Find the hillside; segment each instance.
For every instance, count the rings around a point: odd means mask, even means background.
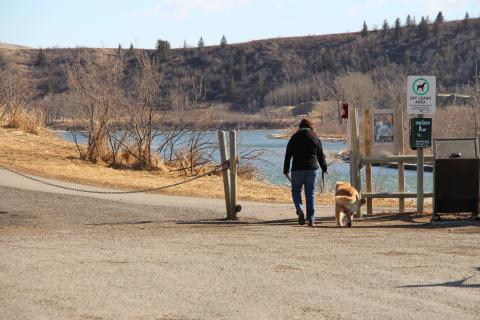
[[[163,95],[169,98],[172,108],[181,101],[185,102],[191,94],[193,81],[205,87],[205,92],[202,96],[208,103],[226,103],[241,111],[256,111],[268,105],[288,105],[315,100],[326,100],[339,93],[337,79],[344,75],[354,73],[365,74],[374,80],[375,89],[381,89],[385,80],[397,90],[407,74],[431,74],[437,76],[440,91],[461,91],[474,80],[480,60],[480,19],[470,19],[467,23],[460,21],[445,22],[439,25],[428,25],[426,30],[420,30],[420,25],[394,29],[371,31],[365,36],[358,32],[329,35],[269,39],[243,43],[197,48],[174,49],[165,54],[159,68],[163,76]],[[34,80],[35,95],[38,99],[50,93],[57,94],[68,91],[64,69],[64,64],[79,58],[85,59],[102,51],[114,56],[120,55],[128,60],[128,68],[135,68],[135,50],[74,48],[76,49],[26,49],[14,54],[5,49],[0,50],[0,64],[15,63]],[[156,50],[148,50],[152,58],[158,55]],[[343,96],[350,99],[344,90]]]
[[[33,49],[30,47],[21,45],[6,43],[0,42],[0,49]]]

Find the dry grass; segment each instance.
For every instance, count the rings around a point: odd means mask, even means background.
[[[177,171],[167,172],[163,170],[157,172],[147,171],[113,169],[102,163],[94,164],[78,159],[78,151],[73,143],[64,141],[52,133],[43,129],[39,135],[31,135],[19,130],[0,128],[0,164],[9,168],[44,177],[91,185],[125,189],[140,189],[166,185],[186,179]],[[281,202],[290,202],[290,193],[288,189],[269,185],[255,180],[240,179],[238,184],[239,190],[239,200],[249,200]],[[204,177],[193,182],[169,189],[162,190],[160,193],[191,196],[223,198],[223,186],[222,177],[218,175]],[[331,196],[323,196],[318,200],[322,203],[331,203]]]
[[[31,135],[19,130],[0,128],[0,165],[27,173],[49,178],[91,185],[123,189],[143,189],[166,185],[186,179],[179,171],[172,170],[146,171],[135,170],[113,169],[102,163],[93,164],[78,159],[78,151],[73,143],[64,141],[46,129],[40,130],[40,135]],[[253,179],[240,178],[238,184],[239,192],[238,196],[240,200],[249,200],[265,202],[274,202],[291,203],[291,194],[288,188],[271,185],[267,183]],[[211,175],[199,179],[193,182],[158,192],[165,194],[218,198],[223,198],[223,184],[221,175]],[[374,207],[397,207],[398,200],[374,200]],[[316,203],[334,205],[333,194],[319,194]],[[415,207],[415,201],[407,201],[408,207]]]
[[[31,134],[38,135],[44,127],[44,116],[41,111],[36,109],[29,111],[27,107],[22,105],[17,107],[14,112],[11,112],[8,116],[6,123],[6,128],[13,128],[20,129],[26,132]]]

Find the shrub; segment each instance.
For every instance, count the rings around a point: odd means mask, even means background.
[[[37,135],[39,134],[41,130],[45,125],[44,119],[45,119],[44,115],[42,111],[37,109],[30,109],[24,105],[20,105],[15,108],[8,114],[6,127],[11,128],[17,128],[29,133]]]

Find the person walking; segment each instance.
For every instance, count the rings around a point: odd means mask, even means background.
[[[300,122],[298,131],[291,137],[287,145],[284,162],[284,166],[283,170],[284,174],[291,182],[292,199],[295,206],[299,225],[305,225],[305,216],[302,206],[302,186],[305,190],[307,220],[309,226],[315,226],[315,196],[319,167],[323,173],[328,173],[326,161],[321,142],[319,138],[314,131],[313,125],[311,121],[303,118]],[[290,164],[293,157],[291,172],[290,171]]]

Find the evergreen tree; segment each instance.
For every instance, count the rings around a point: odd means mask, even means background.
[[[395,21],[394,33],[395,41],[399,41],[401,37],[402,33],[400,18],[397,18]]]
[[[135,52],[134,51],[134,47],[132,42],[128,50],[127,55],[129,57],[130,57],[134,56]]]
[[[435,20],[435,23],[440,24],[442,24],[444,21],[444,17],[442,12],[440,11],[439,11]]]
[[[417,32],[418,36],[422,38],[423,39],[427,39],[428,37],[428,25],[426,20],[422,15],[421,21],[418,26]]]
[[[439,11],[435,20],[433,24],[433,32],[436,37],[440,32],[441,26],[443,24],[444,20],[444,19],[443,15],[441,11]]]
[[[199,48],[200,50],[204,48],[204,41],[202,36],[199,40],[198,44],[197,48],[198,46],[198,50]]]
[[[390,28],[387,20],[385,19],[382,26],[382,30],[385,32]]]
[[[409,27],[412,25],[412,19],[409,13],[406,18],[406,26]]]
[[[469,18],[470,20],[469,14],[467,11],[463,20],[462,23],[463,30],[467,30],[469,26]]]
[[[368,36],[368,25],[367,27],[366,21],[364,21],[361,33],[361,36],[364,38]]]
[[[406,19],[406,23],[405,23],[407,28],[407,32],[410,33],[412,31],[413,27],[413,20],[411,16],[409,15],[411,14],[407,15]]]
[[[46,57],[44,52],[42,48],[41,47],[38,51],[35,63],[36,66],[42,66],[44,65],[46,61]]]
[[[122,49],[121,44],[118,45],[117,54],[120,59],[122,56]]]
[[[389,29],[390,27],[387,20],[385,19],[382,26],[382,32],[384,37],[386,37]]]
[[[227,45],[227,41],[225,35],[223,35],[221,39],[220,44],[221,48],[226,48]]]
[[[168,41],[159,39],[156,44],[156,53],[158,61],[161,62],[168,61],[168,60],[170,56],[170,51],[171,49],[170,44]]]

